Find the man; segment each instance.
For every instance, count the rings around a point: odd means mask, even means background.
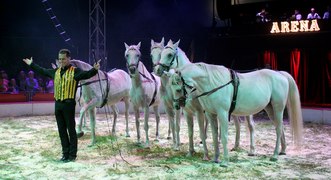
[[[97,74],[100,67],[99,61],[95,63],[92,69],[88,71],[84,71],[78,68],[71,66],[70,61],[70,51],[67,49],[60,49],[58,56],[59,67],[55,69],[46,69],[39,66],[33,62],[32,58],[28,59],[28,58],[22,60],[28,65],[35,71],[48,77],[54,79],[54,87],[55,109],[55,115],[62,147],[62,151],[63,155],[60,161],[65,162],[75,161],[77,154],[77,136],[75,126],[76,126],[75,119],[75,107],[76,103],[75,98],[76,90],[77,92],[78,81],[84,79],[88,79],[92,77]]]
[[[311,12],[308,14],[307,19],[308,20],[317,19],[321,19],[321,18],[317,12],[315,12],[315,8],[311,8]]]

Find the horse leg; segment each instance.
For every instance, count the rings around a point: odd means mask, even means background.
[[[126,137],[130,137],[129,130],[129,125],[128,127],[129,121],[129,105],[130,107],[129,99],[127,98],[124,99],[125,107],[125,113],[126,127]]]
[[[210,114],[212,113],[205,112],[205,115],[209,122],[212,130],[212,135],[214,150],[214,157],[213,161],[216,163],[219,163],[219,157],[220,153],[219,148],[219,142],[218,129],[217,116],[214,114]]]
[[[168,134],[167,139],[170,140],[171,138],[171,131],[172,133],[173,142],[174,144],[176,143],[175,134],[174,135],[175,131],[174,121],[175,116],[173,108],[167,105],[165,104],[167,103],[164,103],[165,107],[165,111],[168,117],[169,126],[168,130]]]
[[[253,115],[248,115],[250,116],[245,116],[245,118],[247,122],[248,127],[250,134],[250,153],[249,151],[248,156],[254,156],[255,154],[255,146],[254,133],[255,129],[254,126]]]
[[[240,138],[240,117],[238,116],[230,116],[233,117],[234,122],[236,131],[235,145],[233,149],[231,149],[231,151],[235,151],[239,150]]]
[[[86,117],[88,114],[91,118],[92,115],[90,113],[90,109],[92,109],[96,107],[97,103],[98,103],[96,98],[91,98],[93,99],[89,99],[91,100],[89,101],[86,100],[83,107],[81,108],[80,113],[80,121],[78,125],[77,134],[77,136],[78,138],[83,136],[84,134],[84,132],[82,130],[82,125],[84,117]]]
[[[199,126],[200,138],[202,142],[204,150],[204,155],[203,160],[210,160],[210,159],[208,155],[208,151],[206,143],[206,137],[205,116],[203,110],[198,110],[197,113],[196,113]],[[193,122],[193,119],[192,120]]]
[[[165,110],[166,114],[168,115],[169,125],[168,131],[168,135],[167,139],[171,139],[170,133],[172,132],[173,145],[174,149],[175,149],[175,148],[177,144],[176,144],[175,123],[175,114],[174,114],[175,112],[171,107],[167,106],[166,105]]]
[[[175,113],[175,128],[176,134],[175,132],[176,136],[176,144],[178,151],[179,149],[180,144],[181,146],[180,139],[180,123],[181,125],[180,117],[181,113],[180,115],[180,110],[177,110]]]
[[[281,140],[280,138],[281,146],[281,153],[280,151],[279,155],[286,155],[286,147],[287,149],[285,138],[284,129],[282,129]],[[268,116],[272,122],[273,122],[275,127],[277,127],[277,122],[275,121],[274,112],[271,105],[268,105],[265,109],[266,113],[267,111]]]
[[[159,139],[159,130],[160,116],[158,108],[160,107],[157,106],[155,106],[153,107],[156,120],[156,137],[155,141],[157,141],[158,143]]]
[[[222,167],[226,167],[228,166],[229,158],[228,147],[227,149],[228,141],[228,113],[223,111],[220,111],[219,113],[218,111],[219,128],[220,129],[222,134],[221,136],[221,140],[223,148],[223,157],[220,166]]]
[[[90,120],[91,134],[91,144],[88,146],[92,146],[95,145],[96,141],[95,129],[96,119],[95,121],[96,113],[96,108],[93,108],[89,109]]]
[[[144,110],[144,127],[146,139],[145,146],[147,148],[149,148],[150,144],[149,143],[149,135],[148,137],[149,132],[148,134],[149,128],[148,120],[149,118],[149,109],[148,105],[145,105]]]
[[[286,155],[286,149],[287,147],[285,139],[284,127],[282,128],[281,141],[281,150],[279,154],[280,155]]]
[[[82,130],[82,126],[83,120],[85,117],[86,107],[84,107],[86,106],[82,107],[80,111],[80,115],[79,122],[77,126],[77,131],[76,133],[78,138],[82,137],[84,134],[84,132]]]
[[[193,136],[193,114],[190,113],[185,110],[183,112],[188,126],[188,130],[189,144],[189,151],[187,155],[187,157],[192,157],[194,153]]]
[[[140,141],[141,138],[140,133],[140,125],[139,118],[140,116],[139,111],[139,107],[134,107],[135,117],[136,128],[137,134],[137,142],[138,144],[142,143]]]
[[[114,115],[113,125],[112,130],[112,135],[115,136],[116,136],[116,126],[118,114],[119,111],[116,105],[111,105],[112,110]]]

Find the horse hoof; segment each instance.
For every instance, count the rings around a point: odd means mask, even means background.
[[[159,142],[159,139],[154,139],[154,142]]]
[[[280,152],[279,155],[286,155],[286,153],[284,152]]]
[[[255,156],[255,154],[253,153],[248,153],[248,156]]]
[[[224,168],[228,167],[228,163],[222,162],[221,164],[220,162],[220,167],[226,167]]]
[[[128,135],[127,133],[126,137],[130,137],[129,133]]]
[[[271,156],[270,161],[275,162],[279,159],[276,159],[278,158],[272,157]]]
[[[96,144],[94,143],[92,143],[88,145],[88,147],[92,147]]]
[[[207,156],[204,156],[203,159],[203,161],[209,161],[211,159]]]
[[[81,138],[84,134],[84,132],[82,131],[78,133],[77,134],[77,138]]]
[[[193,154],[189,153],[185,156],[188,157],[192,157],[192,155]]]
[[[171,137],[167,137],[167,140],[171,140]]]

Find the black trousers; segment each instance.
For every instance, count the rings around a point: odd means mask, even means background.
[[[62,101],[56,101],[55,104],[55,115],[62,147],[62,152],[64,157],[76,158],[77,156],[77,143],[78,143],[76,131],[75,126],[76,126],[75,117],[75,107],[76,103],[75,100],[66,100]]]

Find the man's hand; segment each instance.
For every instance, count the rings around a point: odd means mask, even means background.
[[[99,64],[101,60],[102,59],[99,60],[95,63],[94,63],[93,67],[97,70],[99,70],[100,66],[100,64]]]
[[[33,61],[32,56],[30,59],[26,58],[22,60],[28,65],[32,65],[31,64]]]

